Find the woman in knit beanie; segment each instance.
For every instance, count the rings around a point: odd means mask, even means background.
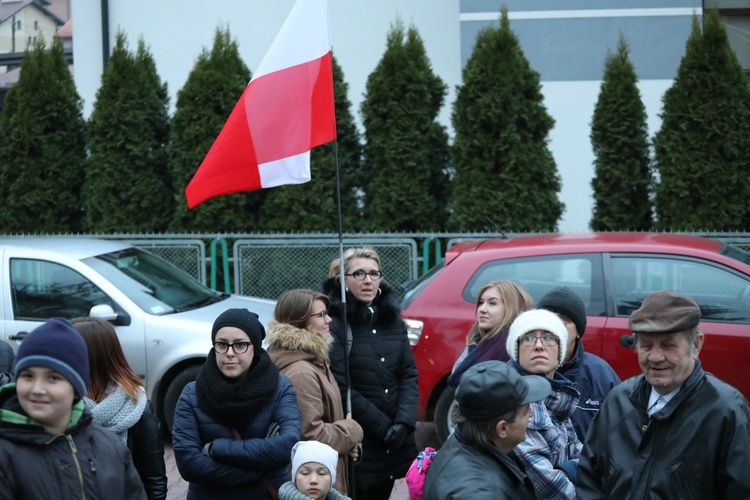
[[[513,450],[524,463],[527,473],[541,499],[572,499],[576,498],[574,485],[577,462],[582,448],[570,418],[580,397],[573,383],[560,374],[557,370],[565,360],[568,333],[563,323],[556,314],[546,310],[533,309],[518,316],[510,328],[506,346],[511,359],[510,364],[522,375],[536,375],[547,378],[553,390],[545,400],[531,403],[533,413],[526,432],[526,439]]]
[[[108,321],[96,318],[83,317],[70,320],[86,344],[90,370],[90,385],[84,401],[87,409],[91,412],[95,423],[113,432],[126,444],[132,455],[134,464],[143,483],[149,500],[158,500],[165,499],[167,495],[167,479],[160,425],[152,411],[142,381],[129,365],[126,359],[114,328]]]
[[[289,377],[296,391],[302,419],[301,440],[316,440],[337,450],[338,460],[334,475],[333,488],[345,495],[349,492],[348,471],[349,459],[356,461],[360,455],[363,430],[359,423],[344,413],[340,391],[331,369],[329,358],[329,346],[333,340],[329,332],[330,316],[326,313],[330,302],[327,296],[310,289],[296,289],[285,292],[278,300],[274,311],[275,321],[269,326],[268,343],[268,353],[281,372]]]
[[[122,441],[114,434],[95,424],[83,401],[89,381],[88,353],[82,338],[67,320],[53,317],[26,336],[19,349],[15,367],[16,383],[3,386],[0,393],[0,498],[15,499],[40,498],[146,499],[144,488],[133,465],[130,454]]]
[[[280,373],[261,344],[266,332],[256,314],[244,309],[228,309],[215,320],[211,333],[213,346],[196,380],[186,385],[177,403],[172,432],[174,453],[179,472],[189,483],[188,498],[227,500],[237,498],[267,499],[276,497],[278,489],[289,477],[287,468],[290,451],[300,436],[300,414],[294,389],[288,378]]]

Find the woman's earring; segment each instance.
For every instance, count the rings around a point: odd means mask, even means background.
[[[349,292],[349,290],[348,286],[345,286],[345,291],[348,292]]]

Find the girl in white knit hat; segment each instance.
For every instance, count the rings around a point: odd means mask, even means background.
[[[529,422],[525,440],[513,450],[520,457],[540,499],[575,499],[576,495],[574,486],[577,463],[582,447],[569,416],[574,412],[580,396],[573,383],[557,371],[565,359],[567,343],[567,329],[557,315],[547,310],[533,309],[518,316],[511,326],[506,346],[511,359],[510,364],[522,375],[536,375],[547,378],[553,390],[546,399],[531,404],[533,415]]]
[[[336,472],[338,460],[338,452],[329,446],[318,441],[300,441],[293,446],[291,454],[292,469],[291,474],[292,480],[283,484],[279,490],[279,500],[301,500],[314,499],[337,500],[351,500],[331,487],[336,482]]]

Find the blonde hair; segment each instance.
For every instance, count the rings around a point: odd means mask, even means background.
[[[488,331],[484,331],[480,329],[476,319],[467,336],[466,341],[467,346],[472,344],[476,335],[479,334],[478,345],[486,340],[495,336],[499,331],[508,326],[522,313],[534,307],[534,302],[531,296],[519,285],[514,282],[507,280],[494,280],[484,285],[478,292],[475,307],[475,314],[482,296],[488,289],[495,288],[499,291],[505,309],[503,317],[497,326]]]
[[[349,248],[344,253],[344,272],[348,271],[348,266],[352,259],[359,258],[365,258],[375,260],[380,271],[382,271],[380,257],[374,249],[370,247],[360,247],[358,248]],[[338,258],[332,261],[329,270],[329,278],[339,277],[340,273],[340,259]]]

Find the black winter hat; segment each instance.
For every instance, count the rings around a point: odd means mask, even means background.
[[[89,385],[89,365],[88,352],[84,340],[70,322],[62,318],[52,318],[30,332],[21,343],[16,360],[14,374],[18,379],[18,374],[26,368],[39,367],[47,368],[60,374],[72,385],[78,398],[85,396]]]
[[[536,307],[540,309],[545,309],[552,312],[566,316],[575,324],[577,332],[580,338],[585,332],[587,323],[586,308],[581,298],[568,287],[558,287],[551,290],[541,298]]]
[[[244,308],[232,308],[222,313],[214,322],[211,335],[211,341],[214,342],[219,329],[229,326],[238,328],[247,334],[256,353],[262,348],[262,342],[266,334],[263,325],[260,323],[258,315]]]

